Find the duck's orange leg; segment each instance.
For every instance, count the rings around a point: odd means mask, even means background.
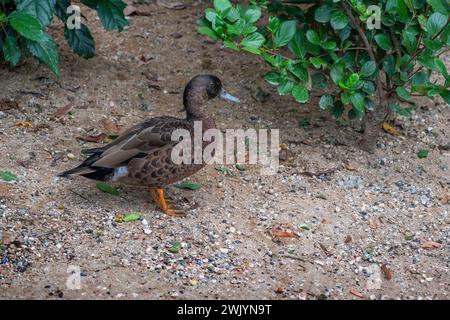
[[[150,188],[149,191],[150,196],[155,203],[161,210],[161,211],[170,216],[183,216],[186,214],[183,210],[171,208],[168,203],[168,202],[165,198],[164,194],[164,190],[161,188]]]

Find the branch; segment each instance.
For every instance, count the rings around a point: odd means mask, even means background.
[[[357,20],[353,14],[351,9],[348,4],[344,1],[340,3],[342,3],[343,8],[351,21],[357,30],[360,37],[363,42],[367,52],[368,53],[370,58],[376,63],[377,63],[376,57],[374,51],[367,38],[363,30]],[[381,79],[380,74],[379,74],[376,81],[377,83],[377,92],[380,104],[383,103],[383,95],[382,93],[383,87]]]
[[[366,50],[370,57],[373,61],[376,61],[376,58],[373,49],[370,44],[363,30],[354,16],[351,9],[346,2],[341,2],[344,10],[355,27],[358,32],[359,35],[364,44]]]

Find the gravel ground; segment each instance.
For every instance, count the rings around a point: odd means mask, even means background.
[[[267,70],[264,64],[248,55],[228,51],[196,34],[195,20],[199,18],[208,1],[189,1],[184,10],[170,10],[152,4],[139,6],[139,10],[149,12],[151,16],[132,16],[130,27],[121,34],[105,33],[91,13],[85,12],[97,43],[97,58],[85,61],[70,53],[57,23],[51,30],[61,49],[61,78],[57,79],[31,59],[12,71],[1,65],[0,99],[14,99],[18,106],[0,112],[0,171],[9,170],[19,177],[14,183],[0,182],[0,275],[0,298],[185,299],[189,298],[337,299],[447,299],[450,284],[449,259],[450,109],[439,100],[417,100],[417,109],[407,118],[391,118],[400,135],[383,134],[374,155],[363,153],[356,145],[359,134],[352,126],[338,124],[315,107],[316,100],[309,106],[298,105],[290,97],[281,97],[261,79]],[[241,98],[243,104],[236,106],[217,101],[210,106],[219,128],[279,128],[283,148],[279,173],[272,176],[261,176],[257,167],[246,165],[244,172],[232,166],[209,166],[189,179],[203,185],[197,192],[170,187],[168,191],[178,202],[190,208],[185,218],[169,218],[156,210],[144,189],[121,185],[119,197],[100,192],[93,183],[82,178],[58,179],[55,174],[82,161],[81,149],[97,145],[75,139],[110,131],[120,125],[129,126],[148,117],[163,115],[181,116],[181,93],[186,82],[197,73],[214,73],[220,76],[229,92]],[[119,215],[142,212],[142,220],[120,223]],[[80,289],[71,290],[66,281],[73,279],[72,270],[80,275]],[[423,148],[431,151],[428,157],[421,160],[416,153]],[[33,128],[16,127],[16,121],[30,121]],[[259,99],[262,91],[270,94],[263,102]],[[66,112],[56,112],[67,106]]]

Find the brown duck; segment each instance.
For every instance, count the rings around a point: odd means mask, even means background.
[[[127,130],[113,142],[100,148],[89,149],[85,151],[90,157],[77,167],[59,174],[59,176],[66,177],[73,174],[77,174],[91,179],[103,181],[117,181],[130,184],[149,186],[149,192],[152,199],[163,212],[169,215],[176,216],[185,214],[181,209],[171,207],[165,197],[163,188],[167,185],[188,177],[204,167],[205,163],[199,164],[187,164],[183,163],[177,164],[172,161],[172,150],[180,141],[172,141],[172,133],[178,129],[185,129],[189,131],[193,142],[194,121],[201,121],[203,132],[216,126],[213,119],[206,111],[207,101],[217,97],[236,102],[240,100],[229,94],[224,90],[220,79],[213,75],[197,75],[186,85],[183,96],[183,102],[187,117],[184,119],[166,116],[152,118],[132,127]],[[209,143],[203,142],[203,149]]]

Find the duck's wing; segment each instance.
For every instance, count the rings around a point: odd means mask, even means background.
[[[89,158],[84,161],[80,166],[62,173],[61,176],[65,176],[76,173],[83,173],[90,172],[99,168],[115,168],[129,162],[132,159],[136,157],[142,157],[150,151],[156,148],[165,146],[171,144],[176,144],[178,141],[172,141],[171,137],[173,131],[179,129],[192,130],[192,125],[186,120],[173,117],[156,117],[130,128],[121,135],[113,142],[101,148],[87,150],[86,153],[91,154]]]

